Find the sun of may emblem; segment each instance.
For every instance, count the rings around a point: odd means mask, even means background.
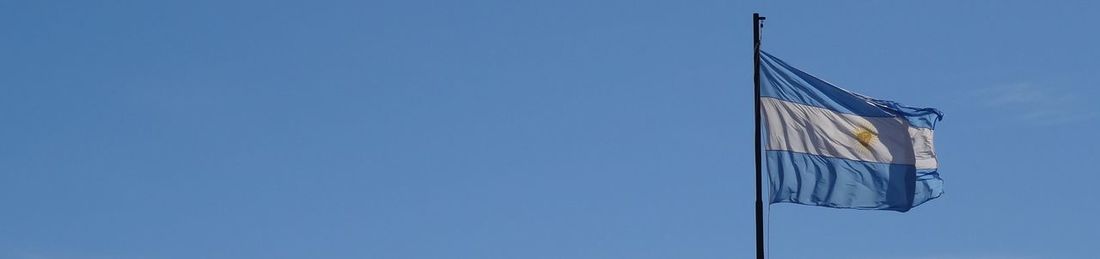
[[[858,142],[863,146],[869,148],[872,142],[877,136],[877,134],[871,130],[867,128],[862,127],[857,129],[855,133],[855,137]]]

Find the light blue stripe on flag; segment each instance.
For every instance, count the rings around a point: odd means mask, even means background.
[[[915,196],[913,192],[916,184],[916,169],[911,165],[867,162],[785,151],[766,151],[772,190],[771,203],[786,202],[829,207],[863,209],[875,209],[907,211],[913,206]]]
[[[934,128],[935,124],[943,115],[937,110],[930,108],[907,107],[892,101],[874,99],[854,93],[835,86],[795,68],[767,53],[762,51],[761,60],[762,79],[761,96],[774,98],[833,110],[838,112],[870,117],[905,117],[913,127]]]
[[[937,109],[905,106],[892,101],[874,99],[842,89],[797,69],[767,53],[763,53],[761,65],[761,107],[767,131],[766,164],[770,179],[771,203],[785,202],[828,207],[904,211],[940,196],[943,191],[943,183],[937,171],[938,165],[933,148],[933,134],[936,124],[943,116]]]

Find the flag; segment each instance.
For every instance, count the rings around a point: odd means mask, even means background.
[[[761,72],[760,106],[766,133],[764,160],[770,180],[770,203],[790,203],[839,208],[906,211],[943,194],[943,182],[937,171],[938,166],[933,144],[933,134],[936,123],[943,117],[937,109],[905,106],[895,102],[875,99],[842,89],[797,69],[769,54],[761,52]]]

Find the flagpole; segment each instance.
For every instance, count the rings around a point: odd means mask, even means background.
[[[761,143],[761,118],[760,111],[761,107],[760,98],[760,51],[761,39],[760,35],[761,21],[766,18],[761,16],[758,13],[753,13],[753,29],[754,37],[753,41],[754,51],[754,99],[755,133],[754,137],[755,143],[755,170],[756,174],[755,181],[756,196],[755,207],[756,243],[757,259],[765,259],[764,244],[764,227],[763,210],[762,187]]]

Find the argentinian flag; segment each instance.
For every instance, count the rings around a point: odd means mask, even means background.
[[[842,89],[801,71],[766,53],[762,53],[760,102],[766,130],[765,159],[771,185],[771,203],[786,202],[840,208],[893,210],[903,212],[942,195],[942,181],[937,172],[937,162],[933,144],[933,133],[936,122],[943,116],[937,109],[907,107],[891,101],[878,100]]]

